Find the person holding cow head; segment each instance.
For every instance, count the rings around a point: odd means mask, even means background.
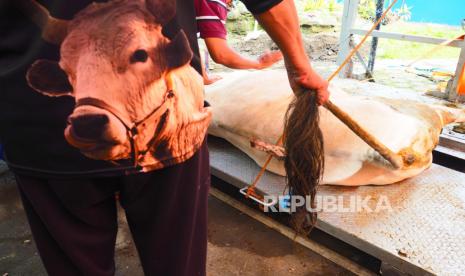
[[[280,51],[274,51],[266,52],[255,60],[244,57],[232,49],[228,44],[226,39],[227,31],[225,26],[227,18],[228,9],[232,4],[232,0],[195,0],[195,7],[198,30],[201,38],[203,38],[207,47],[208,51],[215,62],[233,69],[266,69],[282,59],[282,55]],[[202,72],[205,84],[208,85],[222,78],[218,76],[210,76],[203,63]]]
[[[206,275],[207,202],[210,179],[209,160],[205,135],[211,116],[210,108],[203,102],[203,83],[197,42],[194,0],[124,0],[102,1],[17,0],[0,2],[0,20],[3,27],[0,49],[0,140],[4,147],[6,160],[16,179],[21,197],[41,259],[49,275],[115,275],[114,253],[117,230],[117,201],[123,206],[145,275]],[[298,91],[303,88],[312,89],[322,105],[328,98],[327,83],[313,71],[303,48],[295,7],[292,0],[242,0],[281,49],[288,69],[290,84]]]

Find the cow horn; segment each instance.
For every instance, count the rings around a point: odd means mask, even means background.
[[[59,19],[52,17],[47,9],[43,6],[34,0],[21,0],[16,2],[21,10],[42,30],[42,38],[46,41],[50,43],[60,45],[65,38],[67,34],[68,25],[68,21]]]
[[[176,0],[146,0],[146,6],[148,10],[149,11],[150,11],[155,18],[155,21],[160,24],[163,25],[167,24],[171,19],[175,17],[176,13]]]
[[[188,40],[184,31],[180,30],[177,34],[164,48],[164,55],[166,59],[168,70],[178,68],[190,62],[193,56],[193,54]]]

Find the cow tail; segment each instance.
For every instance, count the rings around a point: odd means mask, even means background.
[[[319,127],[319,111],[317,101],[317,93],[309,91],[304,93],[297,93],[293,100],[289,106],[285,116],[284,135],[284,146],[286,151],[285,164],[287,186],[292,196],[302,196],[310,200],[311,211],[307,210],[308,202],[304,206],[297,209],[291,216],[291,226],[300,234],[308,234],[312,229],[316,222],[317,217],[315,199],[317,188],[322,178],[324,167],[323,135]]]

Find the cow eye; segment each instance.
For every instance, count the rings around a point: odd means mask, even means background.
[[[148,58],[148,54],[147,51],[140,49],[138,50],[136,50],[131,57],[130,61],[131,63],[142,62],[146,62]]]

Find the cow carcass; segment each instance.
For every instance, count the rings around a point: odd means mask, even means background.
[[[414,154],[415,159],[414,163],[401,169],[395,169],[376,152],[326,109],[320,106],[320,127],[323,133],[325,149],[325,169],[322,183],[352,186],[374,184],[380,185],[393,183],[417,175],[429,167],[432,162],[432,151],[437,144],[442,127],[446,124],[465,120],[465,111],[436,104],[430,104],[401,99],[353,94],[347,92],[339,81],[335,79],[330,86],[331,100],[395,153],[407,149]],[[213,107],[213,121],[209,129],[209,133],[227,140],[244,152],[262,167],[269,153],[250,146],[252,140],[271,145],[275,143],[283,132],[283,122],[285,113],[293,95],[284,70],[272,70],[270,71],[236,73],[230,74],[206,89],[206,98]],[[283,162],[277,159],[273,159],[267,169],[281,175],[285,175]],[[272,150],[279,151],[279,149],[267,148]]]

